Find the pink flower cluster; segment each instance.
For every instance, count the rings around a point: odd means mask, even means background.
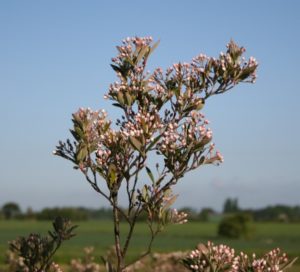
[[[188,257],[193,261],[190,265],[191,271],[209,271],[207,270],[210,266],[212,262],[213,263],[217,271],[223,271],[218,269],[223,267],[225,268],[230,265],[234,258],[235,251],[229,247],[221,244],[216,246],[212,243],[208,241],[207,246],[200,244],[197,249],[193,250]]]
[[[89,271],[94,272],[98,272],[102,271],[101,266],[95,262],[94,252],[94,248],[92,247],[88,247],[84,248],[84,258],[82,259],[72,259],[71,262],[71,271],[74,272],[85,272]]]
[[[160,151],[165,155],[174,154],[174,155],[179,152],[181,156],[189,148],[199,145],[200,149],[198,150],[202,152],[205,150],[206,146],[212,139],[212,133],[211,129],[206,127],[209,122],[202,113],[196,111],[192,111],[189,116],[182,125],[179,125],[175,122],[169,124],[159,144]],[[215,152],[215,145],[211,144],[208,149],[207,159],[206,157],[205,163],[223,162],[223,158],[219,151]]]
[[[183,140],[183,135],[179,132],[177,131],[178,125],[177,123],[172,123],[168,125],[166,130],[163,134],[163,136],[160,143],[160,149],[162,152],[163,153],[175,153],[177,149],[178,150],[184,147],[186,147],[186,142],[184,138]]]
[[[126,151],[127,144],[126,141],[121,133],[110,128],[104,133],[104,134],[100,135],[100,139],[98,142],[98,147],[96,153],[96,160],[98,165],[103,169],[107,171],[110,164],[112,163],[116,166],[119,171],[118,172],[122,171],[128,160],[129,155]]]
[[[205,272],[219,271],[222,272],[239,272],[243,271],[264,272],[277,272],[284,271],[284,268],[288,265],[289,261],[285,253],[281,254],[280,249],[275,249],[271,251],[261,258],[256,258],[256,255],[254,253],[251,258],[242,252],[239,255],[235,256],[235,250],[225,245],[219,245],[215,246],[212,242],[208,242],[207,245],[202,244],[198,245],[197,249],[190,252],[188,256],[184,260],[184,264],[190,271]]]
[[[254,272],[279,272],[283,271],[282,267],[289,262],[286,253],[281,253],[280,249],[278,248],[277,248],[272,250],[268,253],[262,258],[260,258],[256,259],[256,255],[254,254],[253,253],[252,258],[242,252],[241,252],[239,256],[235,257],[232,267],[232,272],[239,272],[240,270],[241,262],[245,266],[252,267]]]
[[[154,139],[152,137],[156,131],[163,128],[163,124],[161,122],[160,117],[156,109],[155,111],[145,113],[141,111],[140,111],[134,116],[134,120],[133,121],[125,122],[123,126],[121,128],[121,133],[127,140],[130,136],[138,138],[141,136],[145,137],[147,143]]]
[[[213,143],[211,143],[208,150],[208,154],[204,162],[205,163],[207,164],[220,163],[224,162],[224,158],[220,152],[219,151],[215,151],[215,144]]]
[[[103,110],[97,111],[93,111],[89,108],[85,109],[81,108],[73,116],[75,123],[74,133],[85,135],[82,139],[89,150],[89,152],[96,151],[96,161],[98,165],[102,168],[107,170],[110,163],[114,163],[115,166],[122,169],[127,160],[125,152],[121,152],[126,146],[126,141],[121,133],[111,128],[111,121],[106,119],[107,113]]]
[[[99,135],[103,132],[103,128],[110,125],[110,121],[106,120],[107,114],[105,110],[93,111],[89,108],[83,109],[85,108],[80,108],[77,112],[73,114],[73,119],[77,122],[78,128],[76,129],[81,130],[82,130],[82,133],[86,136],[87,140],[87,142],[92,143],[99,140]]]
[[[50,268],[51,272],[63,272],[63,271],[59,265],[57,263],[53,262],[51,265],[51,270]]]
[[[170,94],[170,90],[166,83],[172,82],[173,85],[179,88],[179,98],[177,97],[178,102],[181,104],[190,103],[197,99],[196,95],[204,91],[206,97],[213,94],[224,92],[232,84],[236,84],[241,81],[250,82],[254,82],[256,78],[256,69],[258,65],[257,61],[251,56],[248,61],[241,55],[246,51],[243,47],[238,47],[232,40],[227,46],[228,50],[225,54],[221,52],[218,59],[209,57],[203,54],[201,54],[193,58],[191,63],[176,63],[171,67],[167,69],[165,75],[160,67],[155,70],[151,79],[150,80],[152,88],[161,96],[163,92]],[[220,78],[224,81],[221,85]],[[225,85],[229,85],[226,88]]]
[[[128,37],[122,41],[123,46],[117,46],[119,53],[115,58],[112,58],[112,62],[118,64],[122,64],[125,58],[132,59],[134,56],[135,49],[139,49],[143,47],[149,46],[152,43],[153,39],[150,35],[149,37]]]
[[[179,104],[182,106],[189,104],[193,104],[197,101],[201,101],[196,95],[196,91],[201,89],[199,85],[203,78],[204,70],[203,66],[196,65],[195,61],[199,58],[194,58],[194,61],[191,63],[176,63],[172,66],[167,69],[164,76],[162,68],[157,68],[154,72],[152,76],[149,81],[151,84],[150,86],[154,89],[160,98],[165,93],[170,98],[173,94],[173,90],[165,83],[171,82],[177,86],[183,87],[179,90],[179,94],[177,98]]]
[[[125,95],[125,99],[130,100],[129,104],[133,103],[138,95],[142,92],[146,90],[147,91],[148,86],[141,84],[145,79],[149,72],[144,72],[147,60],[151,49],[152,37],[145,37],[143,38],[135,37],[133,38],[127,38],[123,41],[123,45],[117,47],[119,53],[116,57],[112,59],[112,66],[116,72],[119,80],[110,85],[108,93],[104,97],[105,99],[110,98],[113,100],[118,100],[119,103],[123,104],[120,94],[121,93]],[[147,99],[144,96],[143,99]]]
[[[107,163],[109,156],[110,158],[111,152],[109,149],[105,148],[103,144],[101,143],[99,143],[98,148],[97,155],[96,153],[97,158],[97,162],[99,166],[105,166]]]
[[[170,218],[171,223],[176,224],[183,224],[188,222],[187,218],[188,214],[184,212],[178,212],[177,209],[174,209],[171,211]]]

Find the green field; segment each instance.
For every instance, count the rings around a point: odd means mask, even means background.
[[[255,230],[252,238],[248,240],[228,240],[217,237],[216,233],[217,227],[217,223],[202,223],[190,222],[184,225],[174,225],[167,228],[156,240],[153,247],[153,251],[160,252],[169,252],[179,250],[188,250],[193,249],[200,241],[205,243],[209,240],[218,243],[224,243],[234,248],[238,251],[261,254],[270,250],[276,247],[280,247],[291,257],[300,256],[300,224],[266,223],[258,223],[253,226]],[[85,222],[78,222],[77,236],[71,240],[66,242],[58,252],[55,259],[58,263],[65,264],[69,263],[71,258],[77,258],[82,256],[82,249],[87,246],[94,246],[96,250],[97,255],[104,255],[105,253],[113,243],[112,230],[112,223],[104,221],[89,221]],[[19,236],[35,232],[46,234],[48,229],[51,229],[51,222],[27,221],[0,221],[0,264],[3,264],[4,260],[5,252],[8,247],[7,242]],[[145,246],[148,236],[148,230],[146,224],[138,223],[131,249],[129,258],[132,258],[145,250]],[[298,265],[295,271],[300,271],[300,267]]]

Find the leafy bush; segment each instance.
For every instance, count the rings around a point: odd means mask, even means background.
[[[53,264],[52,258],[63,242],[70,239],[75,235],[72,231],[78,226],[73,226],[70,221],[61,217],[57,217],[53,223],[53,230],[48,232],[49,236],[42,236],[39,234],[32,233],[27,237],[20,237],[14,241],[10,242],[10,251],[12,254],[8,253],[8,258],[9,264],[11,271],[18,272],[40,272],[49,271],[55,269],[59,269],[57,265]]]
[[[218,229],[218,234],[221,236],[229,238],[235,238],[248,237],[250,234],[250,228],[249,223],[252,221],[251,216],[245,213],[237,213],[239,214],[230,215],[223,218],[219,224]]]

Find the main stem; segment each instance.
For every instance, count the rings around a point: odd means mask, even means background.
[[[113,196],[113,210],[114,228],[115,246],[117,258],[117,272],[122,272],[122,270],[124,266],[124,259],[122,253],[121,245],[120,240],[120,224],[118,206],[118,197],[117,192],[115,196]]]

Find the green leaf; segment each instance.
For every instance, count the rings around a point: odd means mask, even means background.
[[[178,87],[171,90],[174,92],[174,93],[177,99],[180,95],[180,90]]]
[[[200,142],[201,143],[197,143],[194,147],[193,152],[195,153],[204,149],[204,145]]]
[[[108,122],[104,125],[103,130],[105,132],[108,130],[110,126],[110,122]]]
[[[115,165],[116,164],[110,164],[108,170],[109,186],[109,187],[113,187],[112,186],[116,181],[117,177],[116,170],[117,169]]]
[[[212,139],[208,137],[205,136],[205,138],[204,136],[200,143],[204,146],[209,143]]]
[[[132,104],[132,100],[133,100],[131,95],[129,95],[126,91],[125,96],[126,105],[131,106]]]
[[[79,148],[76,153],[76,160],[79,162],[81,162],[85,160],[88,154],[88,150],[86,146],[82,146],[80,147],[79,145]]]
[[[123,93],[119,91],[117,94],[117,98],[119,103],[122,105],[124,105],[124,97]]]
[[[149,55],[153,53],[153,52],[158,46],[160,42],[160,40],[159,40],[150,48]]]
[[[80,135],[74,130],[69,129],[71,130],[70,131],[76,141],[80,141],[81,139]]]
[[[200,111],[204,106],[205,104],[205,100],[203,99],[201,99],[197,101],[196,104],[196,110]]]
[[[122,109],[124,109],[124,107],[118,103],[113,103],[112,105],[116,107],[118,107]]]
[[[195,146],[194,142],[192,142],[188,145],[187,149],[186,153],[188,154],[186,155],[189,155],[191,151],[194,147]]]
[[[144,185],[142,191],[142,197],[145,202],[147,202],[148,198],[148,189],[146,185]]]
[[[163,208],[165,211],[169,209],[174,203],[176,200],[178,196],[179,195],[175,195],[169,199],[166,203],[166,204]]]
[[[142,145],[140,141],[134,137],[132,136],[130,136],[129,139],[130,142],[133,147],[140,152],[141,152],[141,149]]]
[[[200,165],[204,163],[205,161],[205,156],[201,156],[199,161],[198,164]]]
[[[146,165],[146,169],[147,173],[149,176],[154,186],[155,183],[155,180],[150,168],[149,169]]]
[[[122,73],[122,69],[119,67],[113,64],[111,64],[111,68],[112,67],[114,71],[121,73]]]
[[[73,120],[74,125],[74,129],[70,131],[73,136],[78,142],[84,138],[84,131],[83,131],[81,123],[79,123],[75,120]]]
[[[162,136],[163,135],[158,135],[151,143],[146,150],[147,153],[159,140]]]
[[[131,65],[127,65],[127,67],[134,67],[134,63],[131,58],[127,58],[129,57],[125,58],[125,63],[129,63]]]
[[[149,50],[149,48],[150,47],[146,46],[144,47],[140,50],[139,51],[138,55],[136,59],[136,63],[137,65],[140,61],[145,55]]]

